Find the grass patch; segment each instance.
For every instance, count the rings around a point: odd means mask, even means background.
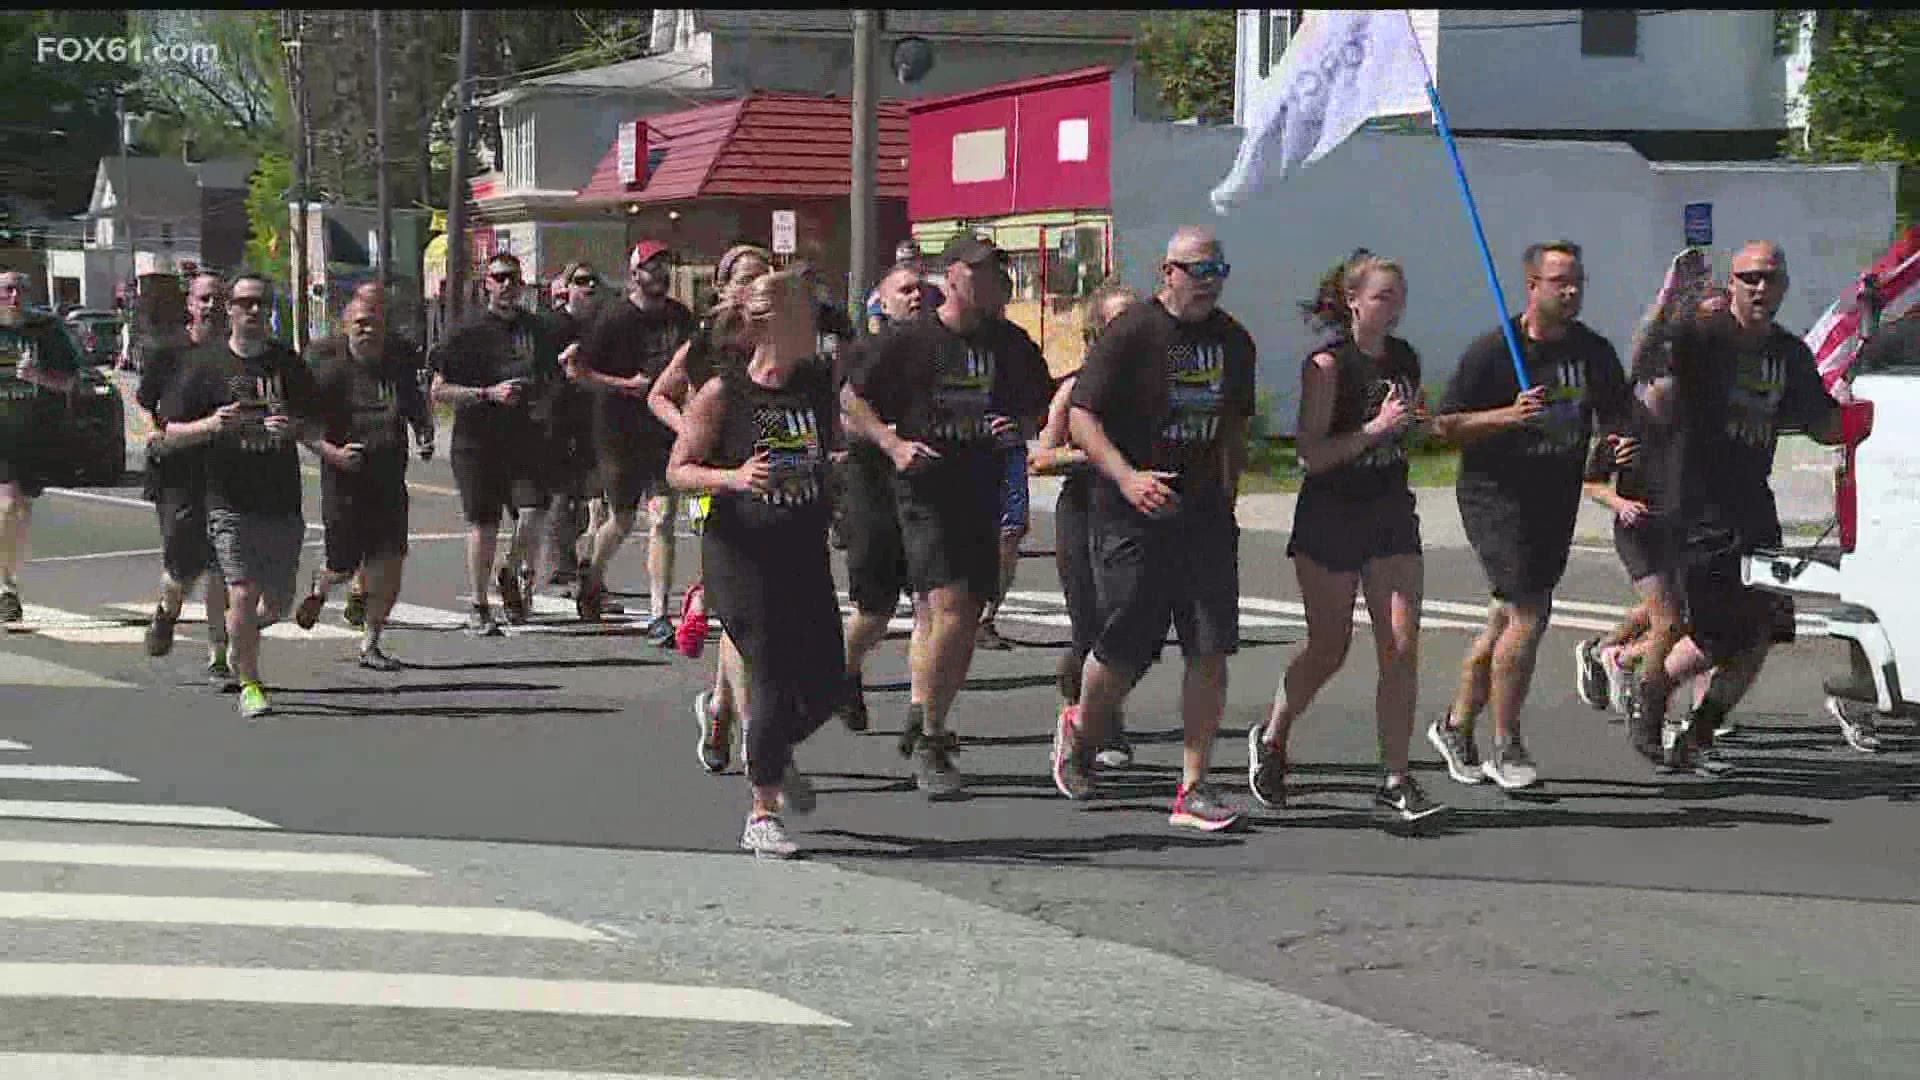
[[[1250,451],[1248,466],[1241,480],[1241,491],[1248,494],[1297,493],[1304,477],[1294,440],[1285,438],[1268,438],[1254,441]],[[1409,448],[1409,483],[1414,488],[1449,488],[1454,485],[1458,463],[1458,449],[1439,443],[1417,443]]]

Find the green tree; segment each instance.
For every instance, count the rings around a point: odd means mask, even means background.
[[[282,292],[288,287],[291,271],[291,231],[288,194],[292,183],[290,159],[284,151],[270,150],[263,154],[250,178],[246,203],[249,222],[249,237],[245,250],[248,267],[268,276],[279,285]]]
[[[1807,129],[1789,136],[1785,150],[1795,159],[1818,162],[1839,161],[1895,162],[1901,166],[1899,209],[1901,228],[1914,221],[1920,206],[1920,90],[1920,13],[1898,9],[1820,10],[1816,15],[1815,48],[1804,86],[1807,109]]]
[[[1153,79],[1166,111],[1176,119],[1196,118],[1204,124],[1229,124],[1233,122],[1237,34],[1233,9],[1194,9],[1155,12],[1146,20],[1136,44],[1136,58],[1141,69]]]
[[[70,215],[86,210],[100,158],[117,151],[116,93],[133,85],[137,73],[126,58],[89,57],[84,43],[128,37],[126,11],[44,10],[17,13],[0,19],[0,54],[10,58],[0,98],[0,192],[44,204],[56,215]],[[72,63],[60,59],[57,51],[63,46],[81,57]],[[129,99],[129,110],[138,111],[138,97]]]

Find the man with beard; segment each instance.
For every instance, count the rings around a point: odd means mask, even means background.
[[[596,394],[594,435],[602,489],[611,515],[594,536],[590,564],[582,574],[575,600],[581,619],[599,619],[606,596],[605,575],[608,565],[634,527],[640,502],[648,497],[651,527],[647,560],[652,616],[645,635],[656,646],[671,647],[675,630],[667,605],[672,576],[678,499],[665,483],[665,469],[674,434],[650,412],[646,402],[652,382],[661,375],[696,326],[691,311],[668,295],[675,260],[673,251],[661,242],[644,238],[633,246],[628,263],[629,287],[623,301],[612,303],[594,320],[570,366],[570,377]]]
[[[388,329],[383,335],[382,355],[411,355],[419,366],[414,374],[422,399],[426,397],[431,375],[425,365],[424,352],[408,339]],[[349,586],[342,619],[350,626],[364,631],[368,586],[365,568],[355,574]],[[407,417],[413,429],[416,449],[421,462],[430,461],[434,455],[435,432],[431,408],[427,408],[420,415]],[[377,281],[367,281],[356,288],[351,301],[374,305],[385,324],[386,299]]]
[[[1780,602],[1769,593],[1743,584],[1741,565],[1748,553],[1781,545],[1782,535],[1769,479],[1779,431],[1796,428],[1827,446],[1842,442],[1840,406],[1826,393],[1807,344],[1773,321],[1789,285],[1786,256],[1776,243],[1747,242],[1731,260],[1729,310],[1679,328],[1670,350],[1680,442],[1680,509],[1684,548],[1681,586],[1691,632],[1666,659],[1667,686],[1679,685],[1711,669],[1714,674],[1704,697],[1681,728],[1662,731],[1668,701],[1643,682],[1629,716],[1636,748],[1669,770],[1719,775],[1730,770],[1714,749],[1715,732],[1752,686],[1774,642]]]
[[[222,574],[206,572],[214,561],[206,525],[204,449],[187,449],[174,454],[148,453],[146,483],[159,519],[162,542],[163,590],[144,640],[148,654],[160,658],[171,651],[176,623],[185,598],[197,579],[205,575],[205,603],[209,653],[208,680],[223,688],[232,685],[225,621],[228,598]],[[134,398],[153,417],[156,433],[165,427],[158,415],[159,402],[178,376],[183,361],[195,350],[217,342],[225,333],[221,280],[210,271],[194,274],[187,293],[185,340],[150,351]]]
[[[226,340],[207,345],[186,360],[177,379],[161,399],[158,412],[166,426],[160,435],[163,452],[204,446],[208,531],[231,598],[226,619],[232,669],[240,685],[240,713],[251,720],[272,711],[259,669],[261,630],[284,616],[291,605],[305,533],[297,442],[313,443],[316,397],[310,372],[297,355],[268,339],[267,312],[272,300],[271,283],[257,274],[241,274],[232,281],[227,302],[229,330]]]
[[[1457,694],[1445,717],[1430,725],[1427,735],[1457,782],[1474,785],[1488,778],[1505,790],[1520,790],[1538,783],[1538,771],[1520,736],[1520,717],[1556,588],[1566,568],[1596,417],[1613,433],[1626,430],[1631,398],[1619,356],[1611,344],[1578,321],[1585,280],[1579,245],[1564,241],[1530,246],[1525,253],[1526,309],[1510,323],[1525,356],[1528,387],[1519,386],[1503,332],[1496,329],[1470,345],[1461,358],[1432,425],[1436,436],[1463,445],[1456,488],[1462,525],[1488,579],[1493,597],[1486,626],[1467,653]],[[1494,756],[1482,764],[1473,739],[1473,726],[1484,708],[1493,714]],[[1628,442],[1618,456],[1630,461],[1632,448]]]
[[[1162,285],[1152,301],[1136,305],[1107,326],[1076,379],[1069,418],[1072,439],[1107,480],[1094,490],[1090,528],[1096,537],[1094,574],[1102,621],[1082,672],[1080,710],[1062,710],[1055,726],[1052,772],[1056,787],[1071,799],[1093,795],[1095,757],[1132,686],[1160,654],[1169,627],[1176,631],[1184,657],[1182,777],[1169,816],[1170,824],[1212,832],[1232,828],[1243,816],[1207,783],[1212,743],[1225,709],[1229,657],[1238,651],[1238,528],[1234,512],[1255,398],[1256,347],[1249,333],[1218,305],[1231,268],[1212,232],[1189,226],[1175,231],[1161,265]]]
[[[325,528],[325,563],[296,612],[295,622],[305,630],[314,627],[333,587],[363,571],[368,588],[359,665],[370,670],[392,672],[401,666],[382,650],[381,635],[400,590],[402,567],[407,550],[408,496],[406,485],[408,423],[419,425],[429,409],[416,377],[420,361],[414,352],[395,350],[377,303],[356,296],[343,313],[346,333],[317,342],[310,353],[325,431],[317,451],[322,463],[322,515]]]
[[[487,263],[487,307],[458,326],[434,352],[433,398],[456,407],[451,460],[468,530],[467,549],[472,604],[466,627],[473,636],[499,636],[488,600],[501,515],[511,505],[522,517],[497,578],[501,602],[511,622],[524,623],[529,611],[519,568],[537,564],[553,465],[546,459],[530,402],[541,399],[558,375],[558,361],[544,320],[518,305],[524,284],[518,259],[500,252]]]
[[[964,782],[953,760],[959,741],[947,727],[948,714],[964,682],[972,660],[981,608],[998,586],[998,440],[1012,430],[1031,435],[1048,406],[1049,384],[1045,363],[1030,338],[991,316],[1012,286],[1006,256],[993,245],[968,235],[950,242],[938,260],[946,277],[945,302],[929,314],[891,329],[865,349],[842,390],[842,407],[850,432],[877,445],[896,468],[896,497],[910,585],[929,622],[925,648],[913,654],[909,714],[898,748],[913,759],[917,786],[931,799],[949,799],[964,795]]]
[[[44,490],[45,480],[60,453],[65,414],[60,396],[70,391],[83,364],[65,330],[50,316],[25,311],[29,279],[20,271],[4,271],[0,273],[0,624],[17,623],[25,617],[16,579],[25,559],[33,500]]]

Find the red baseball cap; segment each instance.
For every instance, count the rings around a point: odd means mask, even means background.
[[[665,243],[652,239],[640,239],[633,247],[630,254],[629,263],[629,268],[636,268],[655,258],[660,255],[671,253],[672,249]]]

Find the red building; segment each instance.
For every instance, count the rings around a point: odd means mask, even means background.
[[[1079,302],[1112,272],[1110,236],[1111,67],[1092,67],[909,103],[909,211],[914,237],[924,250],[935,250],[963,230],[990,237],[1013,257],[1016,297],[1007,314],[1041,341],[1056,371],[1076,366],[1081,352]]]

